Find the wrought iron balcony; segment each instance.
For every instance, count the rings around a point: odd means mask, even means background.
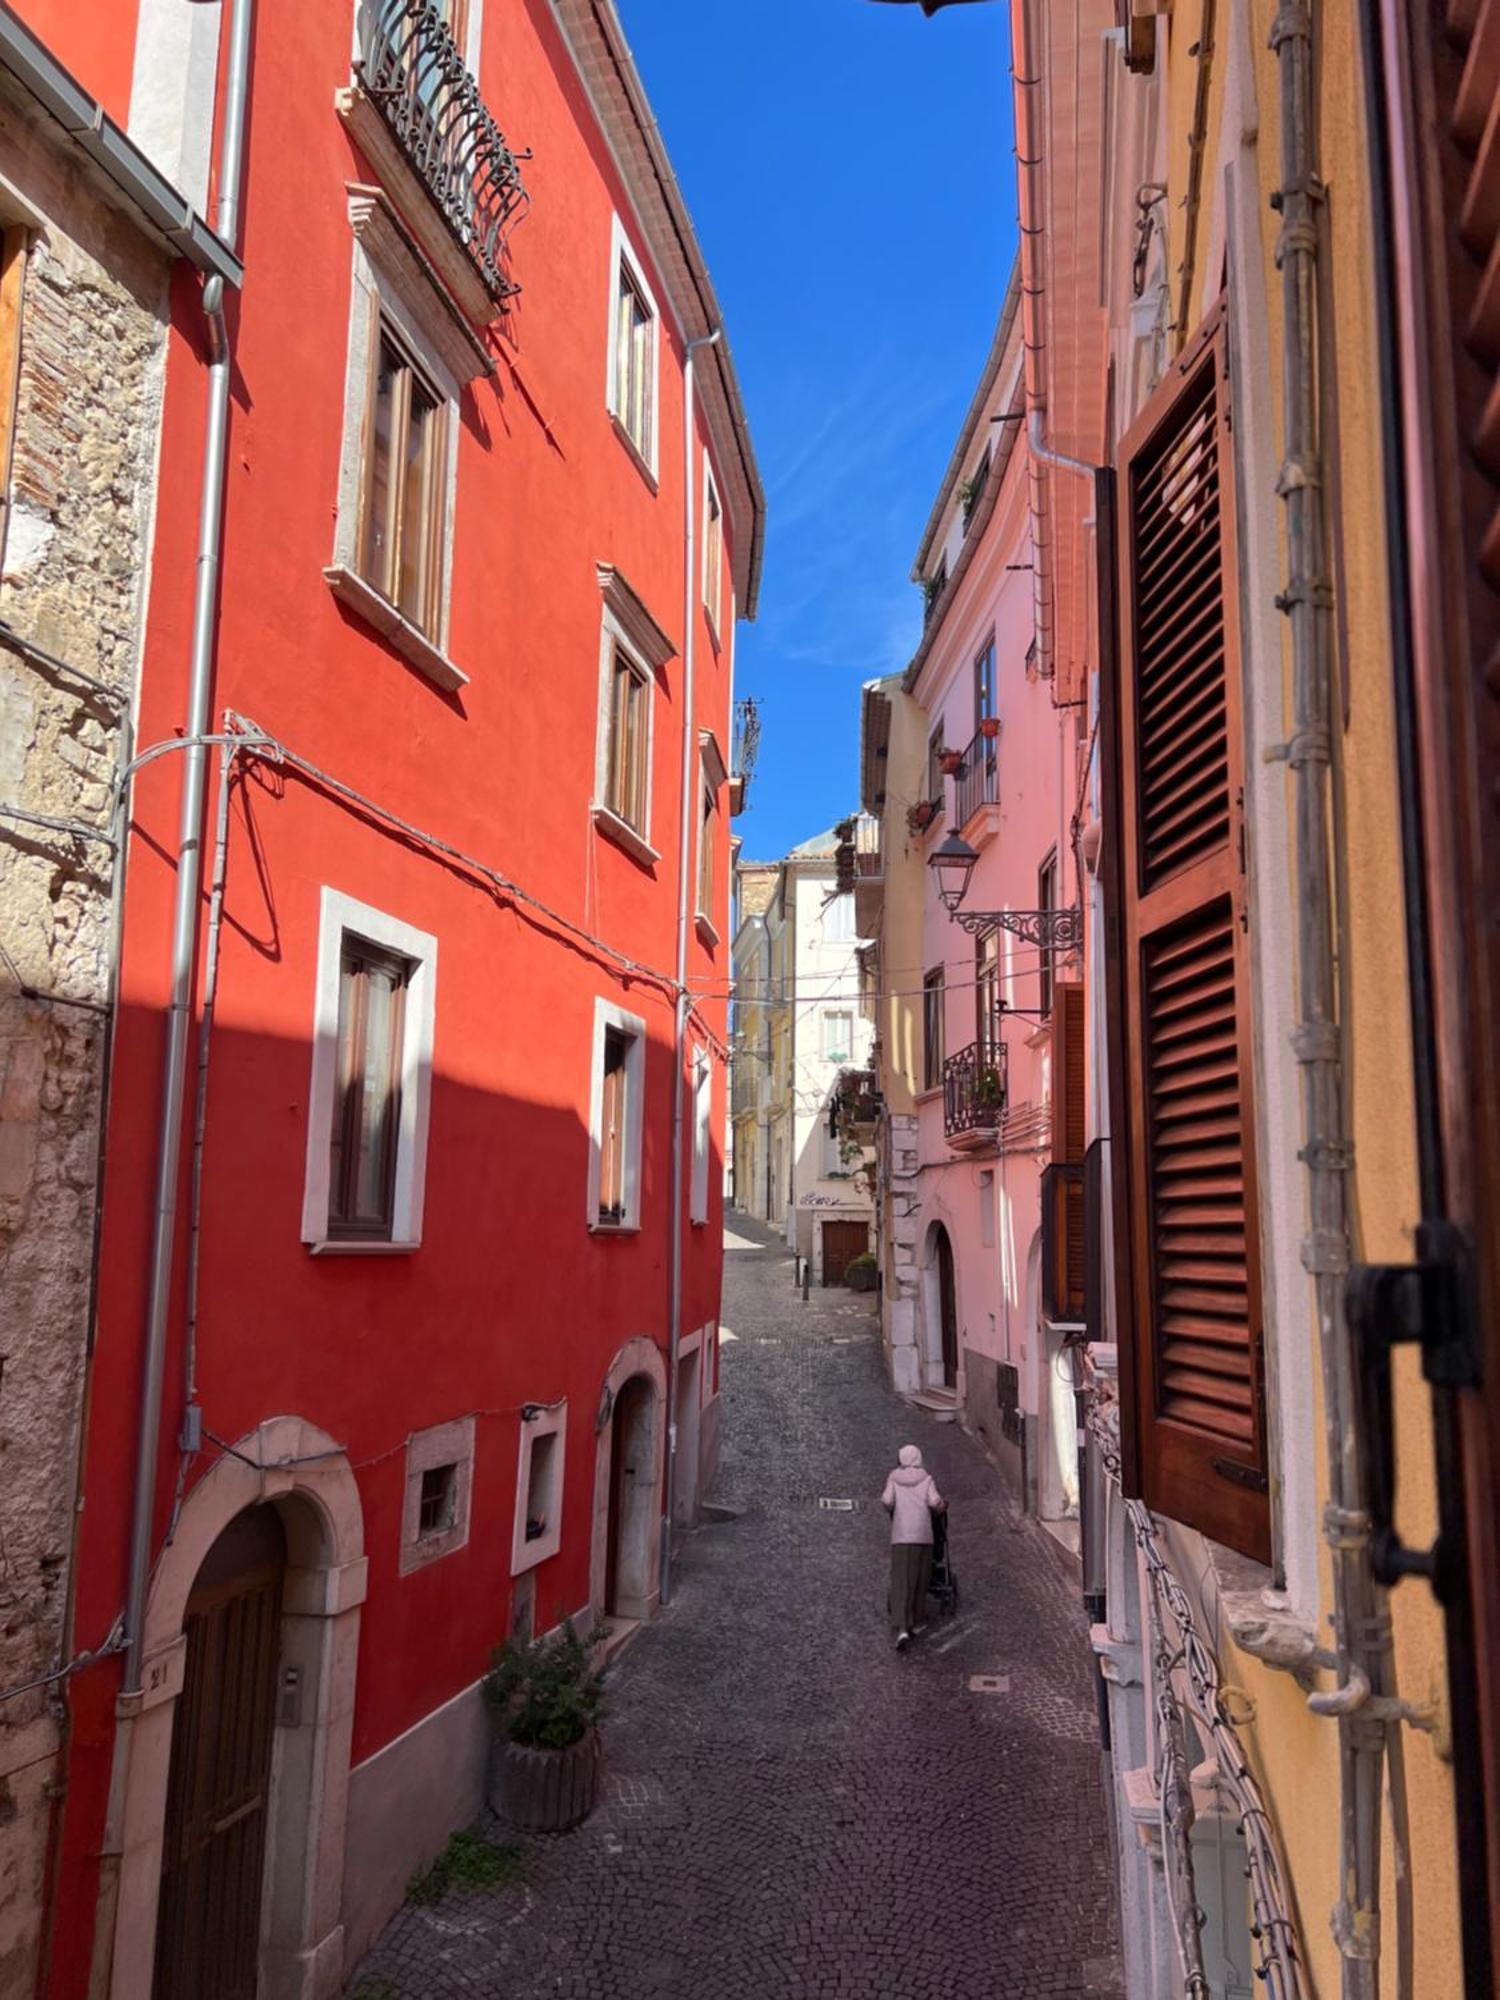
[[[1003,1120],[1007,1095],[1007,1049],[1003,1043],[983,1044],[976,1042],[944,1060],[944,1132],[951,1141],[970,1136],[991,1139]]]
[[[982,806],[998,804],[998,738],[978,732],[963,753],[962,762],[953,777],[954,791],[953,825],[960,829],[965,828]]]
[[[356,76],[455,239],[471,261],[491,299],[501,301],[517,289],[503,268],[505,238],[527,201],[518,163],[531,156],[509,148],[434,0],[360,0]]]
[[[831,1129],[855,1137],[865,1136],[874,1131],[883,1103],[875,1071],[871,1069],[858,1070],[846,1069],[841,1072],[830,1100]]]

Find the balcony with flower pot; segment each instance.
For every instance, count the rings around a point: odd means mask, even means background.
[[[1007,1097],[1007,1049],[1003,1043],[983,1044],[975,1042],[946,1059],[944,1066],[944,1131],[950,1150],[969,1153],[994,1150],[1004,1117]]]
[[[986,718],[960,757],[958,768],[953,772],[953,808],[951,823],[975,849],[982,849],[1000,829],[1000,800],[998,780],[998,742],[1000,727],[998,719]]]

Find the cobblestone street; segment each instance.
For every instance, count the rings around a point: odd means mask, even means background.
[[[1114,2000],[1121,1983],[1096,1725],[1078,1588],[1042,1532],[1018,1517],[982,1451],[957,1428],[902,1405],[886,1387],[872,1302],[837,1289],[800,1301],[786,1252],[755,1225],[730,1216],[723,1315],[723,1459],[714,1502],[732,1512],[681,1543],[673,1604],[628,1650],[613,1676],[602,1803],[578,1832],[526,1845],[523,1881],[405,1908],[389,1926],[350,1986],[359,2000],[438,2000],[457,1995],[698,2000]],[[886,1521],[877,1496],[900,1443],[917,1441],[951,1506],[953,1562],[963,1590],[959,1613],[897,1656],[884,1624]],[[821,1497],[856,1499],[854,1512],[820,1509]]]

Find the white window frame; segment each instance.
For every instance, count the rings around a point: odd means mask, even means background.
[[[644,1119],[646,1028],[645,1020],[602,998],[596,998],[591,1049],[590,1109],[590,1145],[586,1216],[589,1233],[606,1236],[635,1233],[641,1229],[641,1165]],[[617,1221],[602,1220],[599,1211],[602,1158],[603,1074],[605,1031],[613,1027],[630,1038],[626,1056],[627,1122],[625,1142],[623,1216]]]
[[[711,631],[717,643],[721,629],[724,559],[723,504],[713,472],[709,453],[705,448],[703,455],[703,561],[702,596]],[[717,552],[713,546],[713,538],[709,535],[710,497],[717,511],[718,525]]]
[[[847,1066],[853,1063],[854,1025],[854,1010],[850,1007],[840,1007],[822,1008],[820,1017],[821,1033],[821,1052],[823,1060]],[[830,1049],[831,1023],[836,1019],[848,1022],[848,1030],[841,1053]]]
[[[655,295],[647,280],[641,260],[628,241],[619,215],[612,215],[609,274],[606,406],[617,435],[655,485],[659,476],[659,454],[661,387],[662,316]],[[618,301],[622,270],[639,293],[651,316],[649,373],[651,378],[650,416],[647,438],[639,444],[631,435],[620,412],[618,336]]]
[[[421,1247],[433,1059],[437,938],[328,886],[322,887],[313,1027],[307,1146],[301,1237],[314,1254],[364,1255],[409,1253]],[[351,934],[410,962],[403,1014],[400,1100],[390,1239],[330,1237],[331,1143],[337,1086],[339,1008],[344,939]]]
[[[325,577],[335,595],[440,687],[453,692],[469,680],[449,656],[462,385],[492,366],[472,334],[443,301],[412,254],[386,197],[378,190],[359,188],[350,191],[349,212],[354,233],[352,296],[333,552]],[[440,398],[445,433],[445,479],[436,619],[431,633],[422,631],[361,574],[359,563],[363,469],[372,355],[384,317]]]
[[[708,1219],[712,1105],[712,1062],[707,1050],[698,1050],[694,1058],[693,1087],[690,1107],[693,1120],[693,1140],[690,1209],[690,1220],[695,1225],[705,1225]]]
[[[528,1421],[523,1415],[520,1432],[511,1557],[511,1576],[519,1576],[559,1553],[561,1547],[565,1472],[567,1405],[565,1401],[551,1407],[540,1407]],[[545,1534],[527,1542],[525,1532],[534,1447],[541,1439],[550,1437],[556,1440],[552,1456],[552,1476],[554,1500]]]
[[[405,1576],[467,1545],[470,1529],[475,1421],[471,1415],[409,1435],[407,1442],[403,1520],[399,1573]],[[420,1532],[421,1479],[428,1470],[451,1463],[455,1466],[454,1520],[445,1531],[424,1536]]]
[[[702,807],[708,804],[721,824],[724,818],[723,799],[728,777],[721,751],[712,730],[699,730],[699,809],[694,834],[693,874],[696,929],[702,942],[711,949],[719,943],[719,933],[711,911],[702,907],[699,898],[702,886],[703,858],[702,847],[706,817]]]
[[[601,621],[595,772],[591,814],[598,830],[644,866],[652,866],[661,857],[650,838],[654,798],[654,710],[657,676],[676,651],[624,577],[611,564],[596,565],[603,602]],[[637,829],[607,804],[613,668],[617,649],[624,653],[645,683],[646,715],[644,828]]]

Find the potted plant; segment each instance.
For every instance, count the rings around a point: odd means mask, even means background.
[[[988,1110],[998,1110],[1003,1107],[1005,1094],[1003,1082],[997,1068],[988,1066],[979,1070],[976,1079],[976,1100],[981,1107]]]
[[[908,825],[911,831],[918,833],[925,831],[930,826],[937,815],[939,808],[938,801],[924,800],[910,806],[907,813]]]
[[[868,1292],[875,1289],[878,1275],[876,1260],[873,1253],[866,1251],[850,1259],[845,1270],[845,1282],[848,1288],[857,1292]]]
[[[979,724],[979,735],[990,741],[998,740],[1000,732],[1000,721],[998,717],[983,717]]]
[[[593,1650],[605,1636],[601,1627],[582,1641],[570,1619],[556,1632],[532,1641],[511,1640],[497,1650],[482,1687],[495,1732],[489,1791],[491,1807],[512,1825],[529,1831],[556,1832],[578,1824],[592,1810],[597,1793],[601,1750],[597,1728],[604,1706],[603,1675],[594,1665]]]
[[[962,774],[964,767],[964,753],[960,750],[943,749],[939,754],[939,763],[944,774],[951,777]]]

